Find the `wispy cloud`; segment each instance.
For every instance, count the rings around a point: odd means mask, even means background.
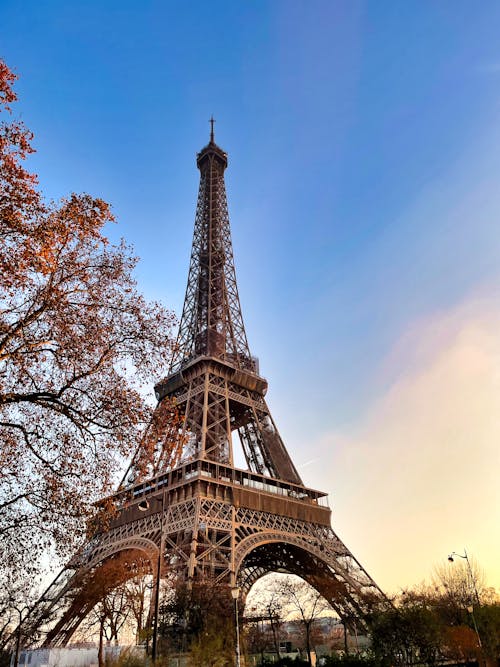
[[[309,460],[303,463],[299,463],[298,468],[301,469],[302,469],[311,465],[319,461],[320,459],[317,457],[314,458]]]
[[[500,74],[500,62],[492,62],[480,64],[475,68],[477,72],[484,74]]]
[[[391,589],[416,583],[430,575],[433,566],[450,551],[466,547],[487,571],[491,585],[500,585],[500,533],[500,486],[498,482],[500,467],[500,304],[494,291],[488,295],[464,302],[461,306],[418,323],[400,342],[387,367],[394,380],[354,433],[332,435],[322,443],[332,453],[329,484],[334,484],[337,510],[333,520],[342,538],[347,531],[348,543],[362,562],[372,563],[373,573],[383,586]],[[317,472],[325,481],[324,467]]]

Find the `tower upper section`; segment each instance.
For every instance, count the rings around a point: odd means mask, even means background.
[[[204,356],[215,357],[239,369],[255,372],[255,365],[250,354],[242,317],[236,280],[224,177],[224,172],[228,163],[227,154],[214,142],[213,121],[210,142],[197,154],[197,165],[200,171],[200,181],[188,281],[177,341],[177,345],[170,372],[178,370],[196,358]]]

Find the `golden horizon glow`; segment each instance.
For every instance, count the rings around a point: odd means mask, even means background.
[[[466,550],[484,570],[488,586],[500,587],[500,487],[498,483],[500,427],[500,321],[495,289],[469,299],[459,306],[415,324],[398,343],[383,368],[387,389],[378,399],[364,419],[351,433],[333,433],[322,439],[317,449],[322,452],[322,468],[315,466],[315,477],[325,486],[334,484],[333,527],[383,589],[393,592],[431,578],[433,567],[446,561],[448,553]],[[325,469],[332,471],[325,480]]]

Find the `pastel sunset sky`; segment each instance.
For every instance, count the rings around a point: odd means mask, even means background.
[[[180,313],[185,290],[198,183],[195,153],[208,142],[210,114],[216,116],[216,142],[230,154],[226,178],[240,296],[250,345],[270,386],[268,399],[275,421],[306,484],[329,492],[335,530],[383,589],[393,592],[426,580],[451,551],[468,552],[484,568],[488,583],[500,588],[500,39],[500,4],[486,0],[479,5],[461,0],[386,2],[272,0],[193,2],[110,0],[81,2],[0,0],[0,55],[19,75],[17,113],[34,132],[37,153],[29,162],[48,198],[84,191],[111,201],[119,223],[108,231],[113,240],[124,236],[142,259],[136,275],[143,292]]]

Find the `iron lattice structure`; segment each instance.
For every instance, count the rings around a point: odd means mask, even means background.
[[[188,581],[203,580],[222,585],[239,586],[245,596],[257,579],[270,572],[286,572],[299,575],[319,590],[347,624],[366,625],[373,609],[385,601],[383,593],[331,528],[331,513],[324,493],[305,487],[283,443],[265,400],[267,381],[259,375],[257,365],[249,350],[237,290],[224,178],[228,155],[214,143],[213,124],[210,142],[197,156],[200,183],[187,288],[174,359],[168,377],[156,386],[158,409],[175,404],[183,417],[181,434],[188,457],[147,480],[133,483],[115,495],[118,512],[108,528],[96,534],[44,593],[31,619],[31,638],[46,645],[65,645],[97,600],[89,583],[102,565],[120,553],[129,553],[131,563],[141,558],[151,563],[151,572],[162,562],[161,572],[172,572]],[[238,437],[249,469],[234,468],[233,441]],[[141,512],[138,504],[147,499],[149,510]]]

